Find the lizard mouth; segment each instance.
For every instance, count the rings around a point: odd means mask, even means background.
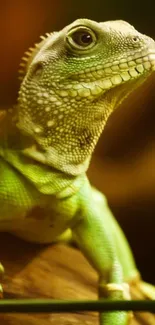
[[[112,84],[112,86],[118,85],[129,80],[131,80],[146,73],[150,73],[155,70],[155,52],[153,52],[143,56],[138,56],[134,59],[131,58],[128,62],[126,59],[122,59],[119,61],[119,65],[113,64],[110,69],[115,73],[108,79]],[[108,68],[105,68],[104,72],[106,73],[106,72]],[[118,73],[117,74],[118,67],[119,69]]]
[[[127,59],[123,58],[118,61],[114,61],[113,63],[107,63],[102,71],[98,69],[96,69],[96,73],[98,74],[102,74],[103,78],[104,79],[101,78],[96,81],[96,84],[102,88],[102,90],[107,90],[114,87],[115,86],[130,80],[132,80],[146,73],[150,73],[155,70],[155,52],[152,51],[147,54],[143,55],[143,56],[138,53],[135,54],[135,57],[131,57]]]
[[[125,58],[121,58],[112,62],[113,61],[104,64],[104,69],[102,65],[92,67],[76,74],[72,75],[70,84],[62,84],[61,89],[63,89],[62,96],[68,96],[81,98],[94,98],[99,96],[111,89],[126,82],[131,81],[138,78],[149,74],[153,71],[155,71],[155,50],[151,49],[146,51],[136,53]],[[61,97],[61,92],[59,89],[59,94]]]

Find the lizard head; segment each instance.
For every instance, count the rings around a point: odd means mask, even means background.
[[[44,153],[45,160],[51,163],[59,169],[72,174],[75,174],[87,168],[90,157],[107,119],[110,114],[128,94],[144,81],[149,74],[155,69],[155,42],[150,38],[138,32],[129,24],[123,21],[112,21],[100,23],[85,19],[78,19],[73,23],[66,27],[62,30],[53,34],[48,34],[28,55],[28,59],[25,59],[26,63],[22,63],[24,76],[19,93],[18,116],[18,127],[23,131],[34,139]]]

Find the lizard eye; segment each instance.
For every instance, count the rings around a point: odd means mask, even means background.
[[[77,30],[77,28],[70,31],[70,32],[67,37],[68,44],[75,48],[78,49],[85,49],[90,48],[96,44],[96,36],[93,31],[85,27],[79,27]]]

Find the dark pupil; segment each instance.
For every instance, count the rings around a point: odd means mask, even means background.
[[[76,44],[83,46],[88,46],[92,41],[92,37],[89,33],[83,32],[77,32],[73,35],[73,39]]]

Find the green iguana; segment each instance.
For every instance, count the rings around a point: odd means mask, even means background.
[[[70,234],[86,257],[98,273],[99,279],[99,297],[113,299],[130,299],[130,291],[127,283],[135,282],[140,293],[149,299],[155,298],[155,292],[154,288],[142,282],[126,239],[110,211],[105,197],[90,185],[86,175],[93,151],[110,113],[137,87],[155,70],[155,42],[150,38],[137,32],[131,25],[123,21],[112,21],[100,23],[85,19],[79,19],[58,32],[49,34],[38,44],[26,54],[22,62],[22,81],[19,93],[18,103],[15,110],[10,111],[1,119],[0,152],[0,230],[10,232],[26,240],[41,243],[49,243],[57,241]],[[100,314],[100,325],[122,325],[129,324],[129,314],[125,312],[110,312]],[[155,324],[155,317],[153,322],[148,320],[148,324]]]

